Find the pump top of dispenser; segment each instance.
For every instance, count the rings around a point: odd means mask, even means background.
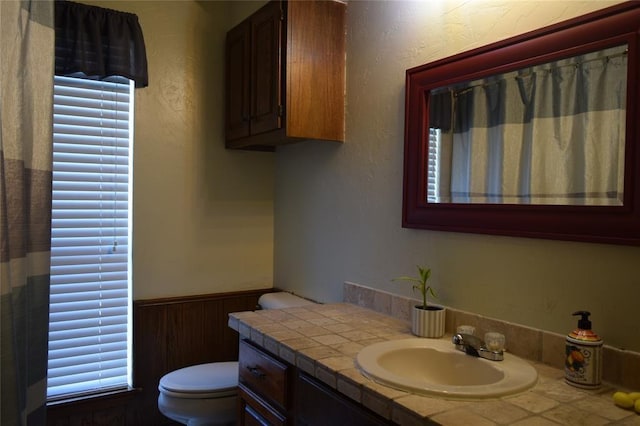
[[[569,332],[569,337],[578,340],[586,342],[592,342],[594,343],[602,341],[596,333],[592,331],[591,327],[592,327],[589,317],[591,313],[587,311],[578,311],[571,314],[574,316],[578,316],[582,317],[578,321],[578,327],[570,333]]]

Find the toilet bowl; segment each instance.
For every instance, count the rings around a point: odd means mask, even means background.
[[[201,364],[192,366],[173,371],[163,376],[160,381],[158,388],[160,392],[158,399],[158,408],[163,415],[179,423],[192,426],[232,425],[236,423],[238,372],[238,361]],[[278,309],[308,305],[314,303],[307,300],[286,292],[266,293],[257,301],[262,309]]]
[[[191,366],[170,372],[161,378],[159,388],[158,408],[163,415],[180,423],[194,426],[235,424],[236,414],[236,403],[238,376],[238,362],[218,362]]]

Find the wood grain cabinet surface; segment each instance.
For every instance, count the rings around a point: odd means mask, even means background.
[[[226,147],[234,148],[273,150],[274,146],[309,139],[344,142],[345,48],[345,4],[337,1],[273,1],[268,3],[248,18],[227,33],[226,48]]]
[[[239,353],[239,401],[238,424],[242,426],[256,425],[269,426],[296,425],[319,426],[377,426],[393,424],[352,400],[314,378],[250,342],[241,339]]]

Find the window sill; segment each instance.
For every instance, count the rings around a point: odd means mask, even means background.
[[[71,405],[95,403],[96,402],[134,399],[137,394],[141,393],[142,389],[140,388],[127,387],[125,388],[121,388],[91,393],[55,398],[53,398],[47,401],[47,408],[60,408]]]

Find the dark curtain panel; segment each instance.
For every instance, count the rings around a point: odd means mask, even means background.
[[[134,80],[137,88],[148,86],[147,62],[145,46],[141,28],[136,15],[108,9],[60,0],[55,0],[55,74],[66,76],[82,76],[94,79],[104,79],[114,76],[121,76]]]
[[[451,99],[452,95],[451,91],[447,90],[442,92],[431,92],[429,100],[429,127],[441,129],[443,132],[447,132],[451,130],[452,103]]]

